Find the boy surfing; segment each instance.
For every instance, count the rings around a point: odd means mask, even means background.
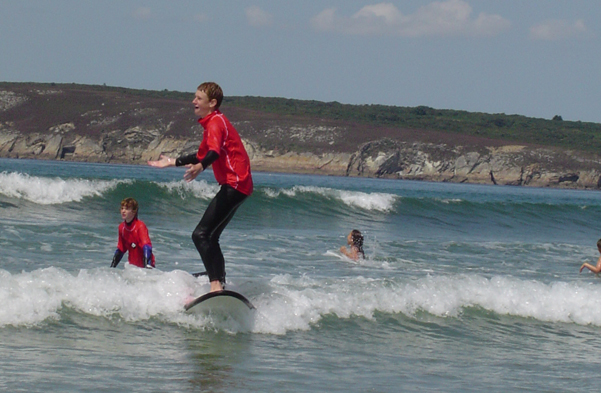
[[[192,234],[192,239],[200,255],[209,278],[212,292],[224,290],[225,281],[225,260],[219,244],[219,237],[239,207],[253,191],[253,184],[250,167],[250,160],[238,133],[226,117],[219,110],[223,97],[222,89],[215,82],[205,82],[198,87],[193,100],[194,112],[204,130],[203,137],[197,152],[190,155],[174,158],[162,155],[155,161],[148,161],[149,165],[159,168],[178,166],[187,166],[183,178],[189,182],[193,180],[208,167],[212,166],[215,179],[221,186],[219,191],[209,204],[202,218]]]

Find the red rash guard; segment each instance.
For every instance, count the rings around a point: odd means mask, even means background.
[[[128,262],[133,265],[144,268],[145,267],[143,259],[143,248],[146,244],[152,246],[146,225],[136,217],[128,224],[124,221],[119,225],[118,248],[122,253],[128,252]],[[155,265],[154,253],[152,256],[152,265]]]
[[[238,133],[228,120],[218,109],[198,121],[204,128],[203,138],[197,153],[197,157],[201,162],[210,149],[217,152],[220,157],[212,163],[213,172],[216,180],[220,185],[227,184],[246,195],[250,195],[253,190],[253,185],[250,167],[250,160]]]

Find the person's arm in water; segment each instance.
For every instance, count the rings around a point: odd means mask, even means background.
[[[123,257],[124,256],[124,252],[123,252],[117,248],[114,254],[112,262],[110,266],[112,268],[116,268],[119,263]]]
[[[601,272],[601,258],[600,256],[595,267],[594,266],[588,263],[585,263],[581,266],[580,271],[581,273],[584,268],[588,268],[591,271],[597,274]]]

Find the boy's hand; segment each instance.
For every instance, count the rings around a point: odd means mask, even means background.
[[[155,167],[162,168],[173,166],[175,165],[175,159],[172,158],[161,154],[159,158],[159,160],[153,161],[147,161],[148,165]]]
[[[190,182],[196,178],[199,174],[203,172],[204,169],[201,163],[197,163],[199,164],[189,164],[185,166],[189,169],[187,169],[184,175],[184,180],[188,182]]]

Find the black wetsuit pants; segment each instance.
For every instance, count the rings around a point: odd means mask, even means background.
[[[202,259],[210,281],[218,280],[225,284],[225,261],[219,243],[219,238],[222,232],[233,216],[238,208],[248,196],[228,185],[222,185],[219,191],[210,203],[197,227],[195,229],[192,235],[192,239]]]

